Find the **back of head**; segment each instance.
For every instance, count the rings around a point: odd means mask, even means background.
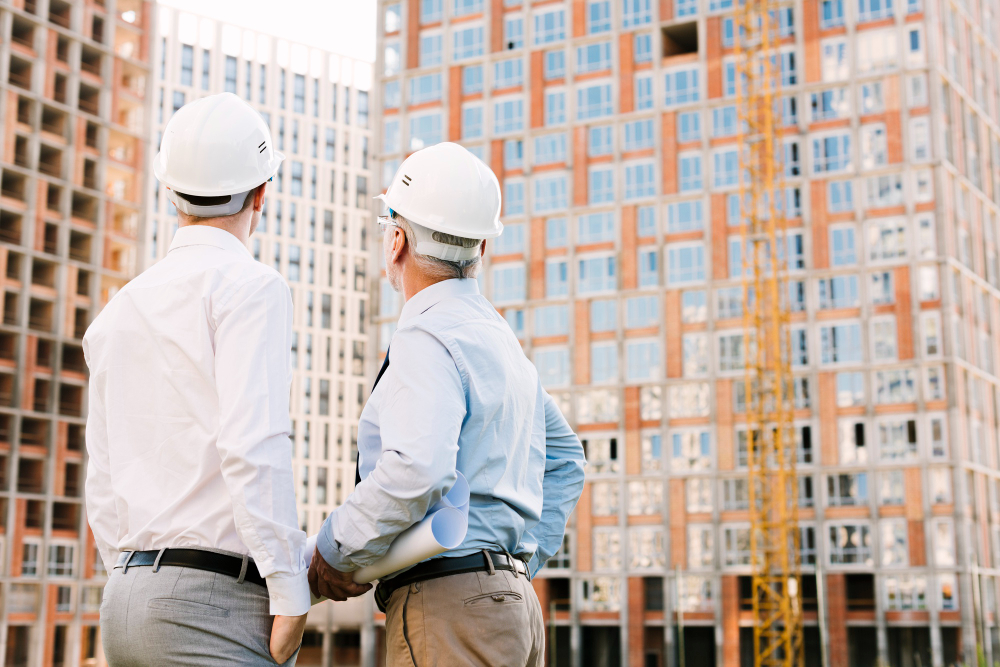
[[[181,212],[192,217],[207,218],[230,216],[247,208],[250,192],[273,177],[284,158],[283,154],[275,150],[269,129],[260,114],[237,96],[230,93],[222,93],[197,100],[182,107],[175,113],[166,126],[159,151],[154,160],[154,175],[167,186],[169,198]]]

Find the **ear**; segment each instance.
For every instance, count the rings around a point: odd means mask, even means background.
[[[262,211],[267,184],[266,182],[256,188],[253,194],[253,210],[257,212]]]
[[[483,257],[485,256],[486,246],[486,240],[481,241],[480,252],[480,256]]]
[[[390,227],[393,237],[390,246],[390,261],[396,261],[402,259],[407,242],[406,234],[399,227]]]

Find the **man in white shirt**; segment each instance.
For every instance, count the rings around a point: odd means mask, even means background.
[[[306,572],[305,533],[298,528],[291,465],[289,405],[291,304],[289,288],[279,273],[255,260],[246,247],[263,209],[266,185],[282,161],[259,114],[233,94],[203,98],[180,109],[169,122],[153,168],[178,210],[179,227],[166,257],[125,286],[108,304],[89,329],[82,344],[91,373],[89,389],[87,507],[90,524],[110,577],[101,611],[102,640],[110,665],[253,665],[294,664],[310,603]]]

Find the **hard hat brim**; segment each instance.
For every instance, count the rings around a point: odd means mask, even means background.
[[[159,182],[176,191],[195,196],[221,196],[237,194],[245,192],[258,186],[274,177],[285,158],[284,154],[279,151],[275,150],[271,163],[266,171],[268,175],[260,181],[257,177],[246,182],[233,182],[233,184],[222,187],[209,189],[168,177],[164,175],[165,166],[162,159],[162,152],[158,152],[154,159],[154,174]]]
[[[390,204],[386,195],[388,193],[382,193],[372,198],[379,200],[410,222],[420,225],[434,231],[466,238],[473,238],[483,240],[497,238],[502,234],[503,228],[502,224],[498,224],[498,229],[492,231],[487,234],[480,232],[473,236],[467,236],[468,232],[464,232],[428,219],[424,216],[414,216],[410,214],[403,208],[398,208]]]

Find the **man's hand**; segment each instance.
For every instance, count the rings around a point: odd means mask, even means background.
[[[301,616],[275,616],[273,623],[270,640],[270,650],[271,656],[277,663],[282,664],[289,660],[301,643],[308,613]]]
[[[311,591],[314,596],[327,598],[337,601],[344,601],[349,598],[360,596],[372,588],[371,584],[355,584],[352,573],[340,572],[328,564],[317,548],[313,555],[308,574],[308,579]]]

